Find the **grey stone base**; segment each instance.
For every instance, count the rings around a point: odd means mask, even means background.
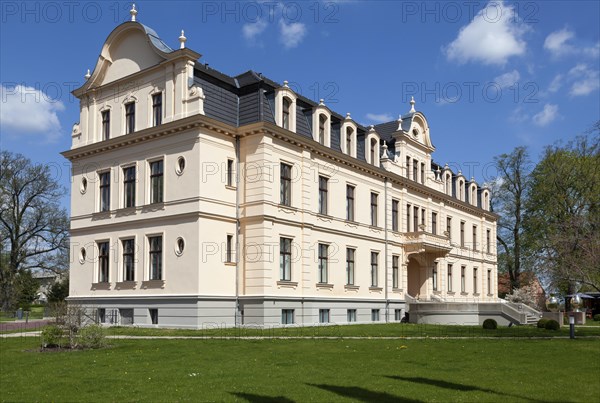
[[[239,313],[236,321],[236,298],[226,297],[158,297],[136,298],[76,298],[70,297],[68,301],[86,306],[91,317],[108,326],[117,325],[127,326],[204,329],[231,327],[238,325],[249,327],[314,326],[319,325],[399,322],[404,316],[406,307],[404,301],[390,301],[386,308],[386,303],[382,300],[294,298],[262,297],[239,297]],[[282,310],[292,310],[293,323],[283,323]],[[355,315],[349,315],[348,310],[355,310]],[[152,323],[154,313],[158,323]],[[320,310],[329,310],[328,315]]]

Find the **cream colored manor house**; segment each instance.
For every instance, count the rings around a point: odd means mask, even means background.
[[[71,150],[62,153],[72,163],[70,300],[94,309],[100,322],[152,326],[199,328],[213,326],[388,322],[401,320],[408,311],[410,322],[478,324],[489,316],[505,322],[525,319],[497,298],[496,215],[489,211],[490,190],[431,160],[434,148],[425,116],[413,108],[396,121],[369,127],[295,93],[286,83],[278,84],[251,70],[232,78],[199,62],[200,54],[185,47],[186,39],[182,31],[179,49],[172,49],[151,29],[136,21],[134,8],[131,20],[116,27],[106,39],[93,72],[86,75],[86,84],[72,93],[80,100],[80,122],[73,126]]]

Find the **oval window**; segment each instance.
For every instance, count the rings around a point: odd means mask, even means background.
[[[176,172],[179,176],[180,175],[184,172],[186,162],[184,157],[179,157],[177,161]]]
[[[85,263],[86,257],[86,252],[85,248],[82,247],[80,250],[79,257],[79,261],[81,264]]]
[[[88,183],[87,179],[84,176],[81,181],[80,188],[80,193],[83,194],[86,192]]]
[[[178,256],[181,256],[183,253],[185,247],[185,243],[184,239],[180,237],[176,241],[176,246],[175,251]]]

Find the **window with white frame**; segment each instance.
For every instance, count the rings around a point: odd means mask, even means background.
[[[135,132],[135,102],[129,102],[125,104],[125,134],[129,134]]]
[[[162,124],[162,92],[160,92],[152,95],[152,120],[153,126],[158,126]]]
[[[296,131],[296,101],[297,97],[292,90],[288,87],[287,82],[284,82],[284,86],[280,87],[275,90],[275,120],[277,125],[287,130],[294,132]]]
[[[365,138],[365,158],[367,159],[367,163],[377,166],[379,166],[380,162],[380,140],[379,136],[376,132],[372,126],[371,126]]]
[[[280,205],[291,206],[291,176],[292,166],[285,163],[280,163]]]
[[[294,309],[282,309],[281,314],[281,323],[284,324],[294,324]]]
[[[476,294],[478,293],[478,268],[474,267],[476,268],[473,268],[473,293]]]
[[[282,102],[282,127],[285,129],[290,130],[290,112],[292,104],[292,102],[290,98],[284,96]]]
[[[447,291],[449,292],[453,292],[453,266],[452,264],[448,264],[447,267]]]
[[[330,309],[319,309],[319,323],[329,323],[330,321]]]
[[[163,202],[164,194],[164,180],[163,159],[150,162],[150,204]]]
[[[351,221],[355,221],[355,187],[351,185],[347,185],[346,188],[346,220]]]
[[[97,242],[98,252],[98,283],[109,283],[109,272],[110,268],[109,264],[110,260],[109,251],[109,242],[107,241]]]
[[[371,312],[371,320],[374,322],[380,321],[380,310],[378,309],[372,309]]]
[[[123,273],[123,281],[127,282],[130,281],[135,281],[135,260],[134,256],[135,250],[135,243],[134,239],[122,239],[122,251]]]
[[[102,212],[110,211],[110,171],[107,171],[98,173],[99,177],[99,211]]]
[[[319,180],[318,203],[318,210],[319,214],[326,215],[328,214],[328,178],[324,176],[319,176]]]
[[[356,322],[357,320],[357,310],[355,309],[347,309],[347,322]]]
[[[318,243],[318,283],[322,284],[326,284],[328,281],[328,253],[329,245]]]
[[[378,194],[371,191],[370,200],[371,222],[371,226],[377,227],[378,223]]]
[[[346,251],[346,284],[349,285],[354,285],[355,265],[355,257],[356,249],[352,248],[347,248]]]
[[[163,252],[162,242],[163,237],[159,235],[157,236],[152,236],[148,237],[149,253],[149,280],[163,280]]]
[[[392,287],[395,289],[399,288],[399,256],[393,254],[392,259]]]
[[[110,110],[105,110],[101,112],[102,126],[102,140],[108,140],[110,137]]]
[[[438,263],[436,262],[433,263],[432,276],[432,285],[433,291],[438,291]]]
[[[283,237],[280,237],[280,281],[291,281],[291,271],[292,249],[292,239]]]
[[[124,198],[123,203],[123,207],[126,208],[135,207],[136,195],[136,167],[134,166],[123,167],[123,196]]]
[[[378,257],[379,253],[377,252],[373,252],[372,250],[371,255],[371,287],[378,287]]]
[[[325,145],[326,133],[326,128],[328,121],[328,117],[324,114],[319,114],[318,124],[319,122],[318,131],[318,142],[321,144]]]
[[[466,291],[466,266],[462,266],[461,269],[461,293],[465,293]]]
[[[392,230],[394,231],[398,231],[399,229],[399,201],[394,199],[392,201]]]

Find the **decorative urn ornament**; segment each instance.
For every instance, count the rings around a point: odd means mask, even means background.
[[[556,312],[558,309],[558,299],[553,295],[551,295],[550,298],[547,299],[546,304],[547,309],[552,312]]]
[[[580,308],[582,304],[582,300],[580,296],[577,294],[573,296],[571,300],[571,304],[574,311],[579,312],[579,308]]]

